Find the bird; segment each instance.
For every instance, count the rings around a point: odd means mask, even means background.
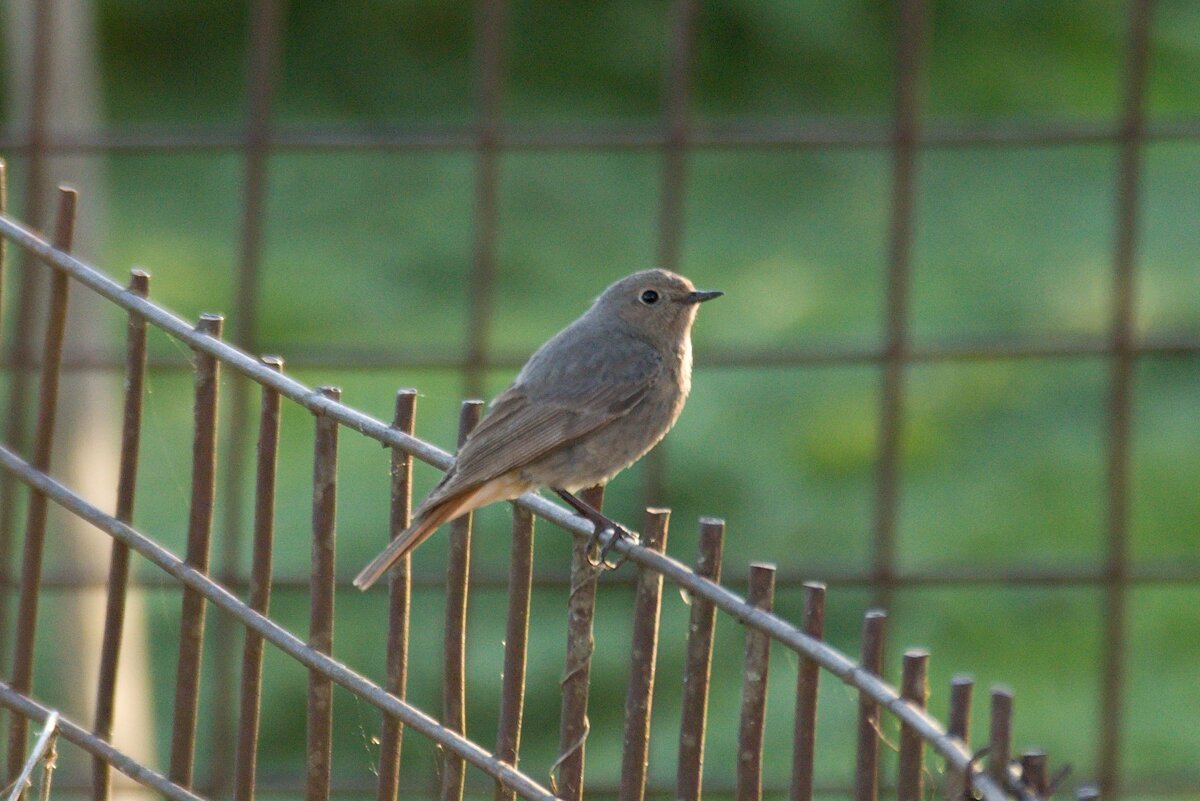
[[[397,562],[432,535],[440,525],[488,504],[514,499],[531,490],[549,487],[595,527],[594,542],[606,528],[614,530],[608,546],[629,533],[573,494],[586,487],[602,485],[650,451],[674,425],[690,392],[692,365],[691,332],[699,304],[721,296],[724,292],[697,290],[688,278],[665,269],[650,269],[633,273],[608,286],[585,312],[535,351],[510,385],[492,400],[485,416],[463,441],[454,463],[414,512],[413,522],[356,576],[354,586],[366,591]]]

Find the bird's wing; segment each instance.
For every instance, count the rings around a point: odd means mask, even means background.
[[[631,411],[648,393],[662,374],[662,357],[650,346],[640,342],[622,345],[614,358],[614,348],[589,349],[573,361],[554,360],[549,374],[523,375],[493,401],[489,413],[464,443],[453,469],[422,504],[424,508],[528,464],[556,449],[602,427]],[[597,383],[598,375],[606,375],[609,379]]]

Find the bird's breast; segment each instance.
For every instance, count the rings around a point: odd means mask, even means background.
[[[677,354],[676,368],[677,372],[677,381],[681,395],[681,402],[686,399],[690,391],[693,358],[690,337],[685,338]]]

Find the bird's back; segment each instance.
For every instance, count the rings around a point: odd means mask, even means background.
[[[624,458],[627,452],[645,453],[641,440],[657,441],[665,431],[644,434],[636,427],[618,437],[605,436],[602,441],[592,439],[648,402],[652,408],[673,407],[670,423],[679,412],[675,406],[674,369],[651,345],[620,331],[607,331],[584,316],[547,342],[530,358],[512,385],[491,401],[489,413],[461,447],[456,464],[421,507],[434,506],[449,497],[511,472],[530,485],[585,487],[626,467],[634,458]],[[596,478],[581,485],[574,480],[576,475]],[[650,428],[659,428],[655,414]]]
[[[653,448],[673,426],[681,411],[690,388],[691,358],[690,338],[685,338],[680,346],[666,353],[615,326],[594,323],[581,318],[574,332],[563,331],[565,341],[571,343],[568,357],[553,339],[531,358],[512,388],[542,402],[579,403],[591,410],[602,396],[607,404],[616,396],[626,408],[614,409],[608,420],[578,439],[566,442],[528,465],[521,474],[533,484],[558,486],[572,491],[605,482]]]

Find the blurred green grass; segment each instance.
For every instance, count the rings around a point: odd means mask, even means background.
[[[886,149],[703,151],[689,155],[682,272],[728,295],[704,310],[695,333],[697,372],[689,406],[667,443],[666,500],[675,510],[669,552],[690,562],[699,514],[728,520],[726,578],[736,586],[752,559],[800,572],[864,568],[870,558],[879,399],[878,370],[861,365],[740,369],[706,367],[712,350],[876,345],[881,340],[890,168]],[[897,558],[906,571],[971,566],[1099,567],[1104,559],[1107,366],[1099,357],[916,365],[907,372]],[[331,346],[459,352],[465,342],[475,166],[470,153],[332,152],[271,155],[258,330],[262,349],[293,357]],[[1105,335],[1110,314],[1116,150],[1113,145],[926,150],[920,155],[910,321],[913,343]],[[653,263],[660,161],[654,152],[508,152],[500,157],[498,268],[491,343],[501,353],[526,353],[576,315],[608,281]],[[970,670],[981,684],[974,729],[985,730],[985,687],[1001,680],[1016,690],[1018,744],[1043,746],[1085,781],[1097,771],[1102,605],[1098,589],[980,587],[899,590],[894,595],[890,679],[903,644],[932,648],[933,713],[943,715],[949,675]],[[298,0],[290,5],[276,119],[283,123],[455,125],[473,120],[470,8],[431,0],[335,5]],[[702,4],[693,109],[696,119],[822,117],[884,119],[891,109],[892,10],[886,3],[723,0]],[[937,120],[1114,120],[1120,104],[1124,3],[935,4],[931,21],[927,111]],[[155,298],[186,316],[232,309],[241,194],[237,154],[98,156],[109,182],[99,262],[115,275],[134,263],[152,269]],[[549,4],[514,1],[504,117],[515,124],[658,120],[668,27],[665,1]],[[241,118],[245,15],[220,2],[102,0],[99,15],[106,115],[113,124],[237,124]],[[1136,566],[1194,558],[1200,511],[1196,359],[1144,358],[1135,374],[1131,554]],[[1131,596],[1123,771],[1130,782],[1162,776],[1200,786],[1193,759],[1200,741],[1184,710],[1196,710],[1193,587],[1138,587]],[[1173,142],[1147,146],[1138,250],[1137,325],[1141,334],[1195,333],[1200,321],[1199,145]],[[177,552],[183,549],[189,472],[190,378],[164,372],[151,378],[137,523]],[[631,602],[627,588],[604,586],[599,599],[588,777],[615,781]],[[301,371],[304,382],[342,385],[345,401],[386,419],[397,386],[420,388],[418,433],[449,448],[464,383],[452,370]],[[1155,16],[1148,114],[1155,121],[1200,112],[1200,9],[1182,0],[1160,2]],[[355,570],[385,539],[387,455],[373,443],[343,432],[338,557],[342,574]],[[556,749],[564,590],[538,590],[531,643],[524,765],[542,779]],[[307,573],[311,420],[292,408],[284,415],[276,575]],[[304,672],[269,650],[261,765],[264,777],[302,772]],[[470,735],[486,745],[494,738],[504,593],[481,589],[471,605]],[[719,625],[707,777],[731,783],[743,632],[726,620]],[[672,781],[685,605],[667,591],[651,772],[661,784]],[[385,621],[378,595],[341,594],[335,653],[372,677],[382,676]],[[438,711],[442,599],[437,591],[415,594],[411,698]],[[819,779],[838,784],[851,775],[854,697],[828,680],[822,690]],[[342,779],[369,782],[376,715],[344,694],[337,697],[335,768]],[[179,594],[150,593],[159,742],[168,743]],[[789,754],[791,656],[775,649],[767,751]],[[837,586],[830,592],[829,641],[854,654],[866,592]],[[503,572],[507,558],[504,508],[478,516],[476,569]],[[639,520],[641,466],[614,481],[608,503],[620,519]],[[567,538],[542,525],[536,546],[539,569],[563,570],[568,562]],[[307,630],[307,593],[279,590],[272,615],[296,631]],[[416,568],[435,576],[444,566],[444,535],[419,552]],[[433,772],[435,752],[409,735],[405,764]],[[201,771],[230,755],[202,736]],[[780,592],[779,610],[797,620],[799,592]],[[786,782],[787,759],[768,763],[768,779]],[[435,470],[417,467],[418,493],[435,481]],[[489,392],[503,388],[512,371],[489,373]],[[179,347],[155,336],[153,351],[175,355]],[[221,681],[206,661],[206,699]],[[13,158],[15,187],[25,166]]]

